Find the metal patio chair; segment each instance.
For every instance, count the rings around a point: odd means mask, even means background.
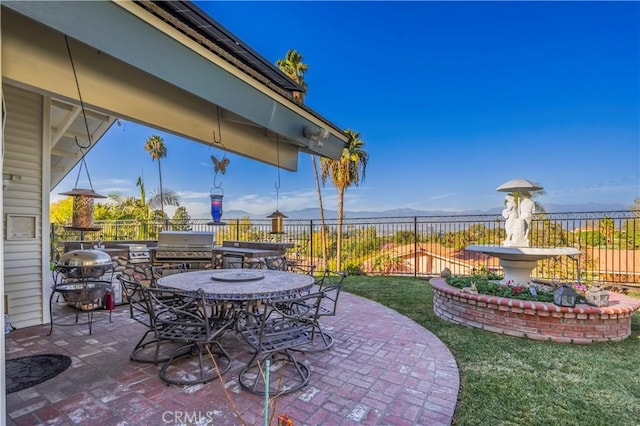
[[[169,358],[169,354],[160,355],[160,346],[171,341],[165,341],[155,338],[150,311],[146,295],[143,290],[145,287],[138,282],[118,274],[117,278],[120,282],[122,290],[123,299],[127,299],[131,318],[148,328],[147,329],[135,346],[130,355],[132,361],[147,363],[153,363],[166,362]],[[152,350],[148,349],[152,346],[154,346]]]
[[[328,316],[335,316],[336,314],[338,299],[340,294],[343,281],[347,274],[326,269],[321,276],[316,279],[314,285],[310,291],[320,293],[321,297],[316,315],[314,319],[316,323],[316,327],[312,336],[312,341],[305,345],[299,347],[296,350],[304,352],[317,352],[330,349],[334,343],[334,339],[332,335],[324,331],[320,323],[321,317]]]
[[[167,264],[151,266],[151,287],[157,287],[157,281],[168,273],[172,274],[175,273],[179,273],[188,272],[190,267],[185,263],[177,263],[173,264]]]
[[[173,352],[168,360],[163,364],[158,375],[166,384],[189,385],[207,382],[218,378],[231,367],[231,358],[217,339],[234,324],[233,312],[226,302],[206,301],[203,289],[199,289],[196,293],[179,290],[161,289],[148,287],[144,289],[150,307],[152,323],[156,339],[183,342]],[[173,300],[170,304],[165,303],[167,295]],[[197,355],[197,363],[193,361],[192,355]],[[181,303],[174,303],[179,299]]]
[[[286,256],[271,256],[263,258],[267,269],[272,270],[283,271],[287,271],[288,265]]]
[[[236,261],[229,261],[228,263],[229,269],[266,269],[266,264],[263,258],[249,258],[248,259]]]
[[[346,273],[334,271],[327,269],[322,273],[324,274],[315,280],[313,291],[317,291],[322,292],[324,296],[319,311],[319,316],[336,316],[337,305],[343,282],[347,275]]]
[[[253,356],[239,374],[239,381],[242,387],[253,393],[264,395],[267,390],[267,380],[269,394],[274,396],[292,392],[303,387],[309,382],[310,374],[309,367],[297,360],[292,351],[311,342],[317,329],[317,314],[322,296],[319,292],[303,296],[264,302],[259,312],[243,310],[238,314],[237,330],[251,348]],[[264,369],[268,359],[270,364],[269,372]]]

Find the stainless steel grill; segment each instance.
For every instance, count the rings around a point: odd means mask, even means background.
[[[108,272],[112,271],[113,267],[113,263],[111,257],[105,252],[98,250],[75,250],[66,253],[61,256],[55,270],[60,272],[65,279],[75,279],[79,280],[94,279],[100,278]]]
[[[155,261],[178,260],[211,260],[212,256],[213,240],[214,234],[210,232],[174,231],[161,231],[158,238],[158,243],[153,256]]]
[[[150,250],[146,244],[125,244],[120,246],[128,247],[128,255],[129,263],[142,263],[151,261]]]

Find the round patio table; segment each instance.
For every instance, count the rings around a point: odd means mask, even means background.
[[[203,270],[170,275],[160,278],[157,283],[161,287],[197,292],[201,288],[205,293],[205,297],[210,300],[243,301],[280,299],[307,291],[313,286],[314,280],[313,276],[282,271],[249,269],[219,269],[215,270]]]

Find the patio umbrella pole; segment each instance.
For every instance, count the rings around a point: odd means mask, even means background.
[[[270,360],[268,357],[265,361],[265,383],[264,406],[264,426],[268,426],[269,422],[269,397],[270,375]]]

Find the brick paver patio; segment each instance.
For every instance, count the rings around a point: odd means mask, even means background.
[[[71,367],[56,377],[36,386],[7,395],[7,425],[175,425],[179,424],[216,425],[262,425],[263,397],[241,390],[236,377],[250,355],[232,332],[222,339],[234,357],[232,368],[223,376],[224,384],[219,380],[196,386],[168,386],[158,378],[158,365],[130,362],[128,354],[145,328],[129,318],[128,306],[124,305],[114,311],[112,324],[97,312],[92,336],[86,326],[54,327],[52,336],[47,336],[49,326],[36,326],[14,331],[6,336],[6,359],[34,354],[49,353],[67,354],[73,361]],[[297,359],[307,361],[312,370],[310,382],[304,389],[277,398],[275,414],[286,413],[297,425],[450,425],[458,398],[459,378],[457,366],[452,354],[437,337],[411,320],[377,303],[343,292],[340,297],[337,317],[322,318],[323,327],[334,336],[336,343],[331,350],[318,353],[299,354]]]

